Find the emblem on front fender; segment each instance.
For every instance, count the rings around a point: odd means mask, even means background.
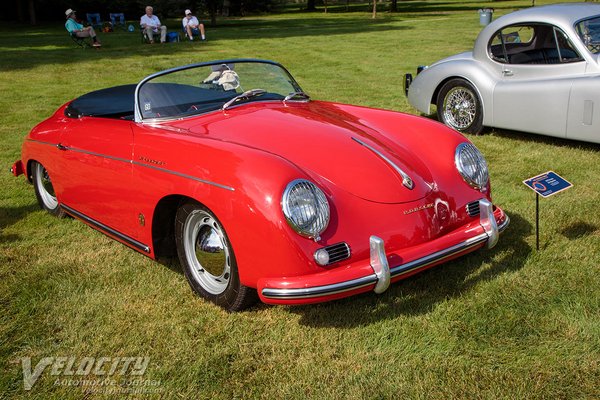
[[[140,155],[139,160],[149,164],[160,165],[162,165],[161,166],[166,164],[164,161],[153,159],[148,158],[144,156],[141,156]]]
[[[413,213],[434,207],[434,203],[429,203],[424,205],[410,209],[404,211],[404,215],[412,214]]]

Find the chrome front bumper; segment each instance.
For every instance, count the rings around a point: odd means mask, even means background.
[[[497,243],[500,233],[508,226],[510,221],[508,215],[499,227],[496,221],[492,203],[483,198],[479,201],[480,213],[480,224],[484,232],[457,244],[412,261],[390,268],[384,249],[384,241],[376,236],[370,236],[370,263],[373,273],[360,278],[332,284],[300,288],[281,288],[265,287],[260,292],[263,298],[283,301],[309,299],[330,296],[363,288],[374,284],[373,292],[380,294],[387,290],[392,279],[418,269],[424,268],[432,264],[438,263],[469,250],[486,242],[488,248],[494,247]]]

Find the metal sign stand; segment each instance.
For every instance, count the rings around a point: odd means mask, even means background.
[[[572,184],[551,170],[545,173],[525,180],[522,182],[536,193],[536,208],[535,212],[536,226],[536,250],[539,250],[539,201],[540,195],[545,198],[572,187]]]
[[[536,192],[536,250],[539,251],[539,193]]]

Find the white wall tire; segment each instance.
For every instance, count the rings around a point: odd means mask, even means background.
[[[240,283],[237,265],[233,249],[224,229],[214,214],[210,211],[196,202],[191,201],[180,206],[176,214],[175,229],[175,236],[178,256],[185,276],[194,292],[222,307],[230,311],[238,311],[248,307],[257,300],[256,290],[245,286]]]
[[[43,165],[35,161],[31,165],[32,178],[37,200],[40,207],[56,217],[61,218],[66,215],[60,206],[56,196],[50,175]]]

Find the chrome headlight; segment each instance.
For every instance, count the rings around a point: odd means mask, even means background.
[[[282,201],[282,209],[288,223],[298,234],[309,238],[318,240],[319,236],[327,227],[330,217],[330,211],[328,202],[324,194],[316,185],[309,181],[302,179],[297,179],[288,184],[283,194]]]
[[[489,179],[488,168],[485,159],[479,150],[472,143],[462,143],[457,146],[455,156],[455,161],[456,167],[463,178],[469,185],[478,189],[483,189],[487,184]]]

